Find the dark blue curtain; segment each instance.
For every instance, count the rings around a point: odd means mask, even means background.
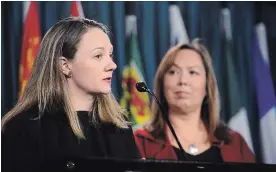
[[[82,2],[84,14],[87,18],[95,19],[109,26],[112,32],[111,39],[114,46],[115,60],[118,66],[112,85],[115,96],[120,99],[122,92],[121,86],[122,80],[122,71],[129,58],[125,55],[126,50],[125,39],[125,18],[127,14],[133,14],[137,16],[138,37],[140,52],[142,59],[142,63],[144,67],[145,79],[150,89],[153,89],[153,80],[157,66],[165,53],[169,47],[170,35],[169,17],[168,8],[170,4],[177,4],[180,8],[188,33],[190,39],[197,38],[201,38],[211,53],[220,91],[223,86],[221,82],[221,60],[223,60],[221,49],[220,18],[220,10],[224,7],[229,7],[232,17],[233,53],[236,70],[241,87],[241,91],[244,103],[248,111],[255,151],[259,161],[260,154],[258,144],[259,130],[257,108],[253,81],[252,56],[252,42],[254,26],[259,21],[264,22],[267,28],[267,35],[272,76],[274,81],[274,86],[276,86],[276,52],[275,48],[276,42],[276,4],[267,2],[263,3],[247,2],[87,2]],[[15,104],[18,98],[19,63],[23,30],[23,2],[2,2],[1,35],[2,33],[1,46],[2,50],[1,55],[1,93],[2,117]],[[43,36],[49,28],[59,20],[70,15],[70,8],[71,2],[50,2],[42,1],[38,3],[41,32]]]

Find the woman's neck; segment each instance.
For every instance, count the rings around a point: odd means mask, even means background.
[[[92,95],[83,93],[83,92],[77,89],[74,89],[70,88],[69,91],[69,95],[70,101],[75,111],[90,111],[92,110],[92,106],[94,99],[94,97]]]
[[[74,110],[77,111],[90,111],[92,110],[93,98],[92,96],[89,97],[85,96],[87,97],[76,96],[78,95],[73,95],[70,97]]]
[[[187,135],[188,138],[190,136],[188,135],[192,135],[195,133],[201,132],[205,130],[205,127],[203,121],[201,120],[201,116],[200,111],[197,111],[193,112],[187,113],[169,112],[169,118],[172,125],[175,131],[182,134]]]

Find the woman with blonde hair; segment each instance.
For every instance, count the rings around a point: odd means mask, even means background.
[[[180,44],[170,49],[163,58],[156,73],[154,83],[154,92],[160,101],[165,112],[163,114],[154,100],[152,103],[152,120],[142,128],[135,131],[135,138],[140,154],[147,159],[172,159],[186,161],[223,162],[255,162],[254,156],[245,141],[239,133],[234,131],[229,128],[219,120],[220,105],[218,89],[215,76],[212,65],[211,58],[207,50],[197,39],[192,42],[187,44]],[[178,145],[176,140],[165,122],[163,117],[167,117],[170,121],[174,129],[181,146],[184,151],[184,158]]]
[[[18,102],[2,119],[2,170],[7,171],[31,171],[40,169],[41,165],[49,159],[53,159],[67,157],[105,157],[138,158],[138,152],[130,124],[125,117],[125,110],[121,108],[112,94],[111,85],[112,73],[117,67],[112,58],[113,48],[108,35],[108,31],[106,26],[93,20],[82,18],[69,17],[58,22],[50,28],[42,40],[33,68],[32,72],[21,99]]]

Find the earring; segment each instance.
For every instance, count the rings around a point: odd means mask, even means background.
[[[70,78],[72,77],[72,74],[70,70],[67,76],[65,77]]]

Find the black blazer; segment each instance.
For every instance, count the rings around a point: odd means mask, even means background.
[[[80,111],[78,114],[86,139],[78,139],[74,134],[71,128],[64,112],[52,113],[47,113],[42,116],[42,118],[35,120],[34,117],[37,117],[38,113],[37,109],[34,108],[18,115],[10,120],[2,132],[2,170],[11,172],[12,171],[32,171],[36,170],[41,171],[41,164],[53,159],[73,156],[74,157],[112,157],[132,159],[139,159],[140,157],[135,142],[131,126],[127,129],[121,129],[112,124],[102,123],[96,126],[90,124],[88,118],[88,112]]]

